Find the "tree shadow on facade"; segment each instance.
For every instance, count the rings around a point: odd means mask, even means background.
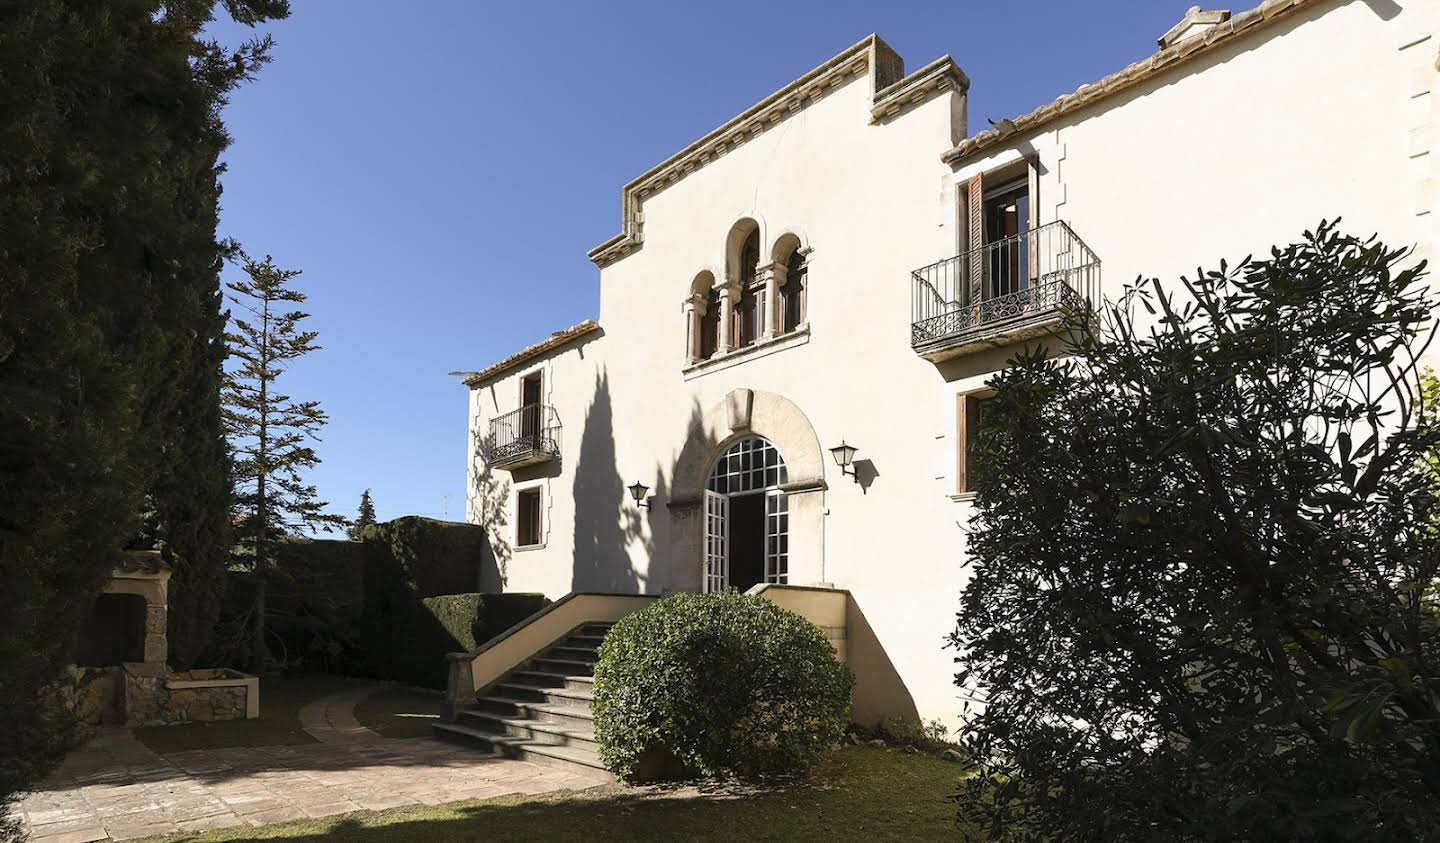
[[[653,559],[654,546],[645,529],[648,510],[637,509],[617,465],[613,408],[607,371],[602,369],[597,375],[591,404],[586,415],[578,458],[573,468],[574,544],[572,590],[620,593],[639,593],[645,591],[644,579],[637,570],[630,549],[638,541],[640,558]]]
[[[481,565],[477,590],[486,593],[503,592],[507,580],[507,572],[512,553],[507,531],[510,484],[508,480],[497,477],[491,467],[481,456],[490,444],[490,436],[472,430],[472,461],[478,468],[471,478],[472,492],[468,501],[468,520],[485,528],[488,537],[482,549]]]

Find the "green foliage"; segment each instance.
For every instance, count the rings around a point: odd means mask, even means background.
[[[0,614],[0,812],[16,792],[57,763],[71,737],[70,721],[46,703],[44,690],[70,658],[71,637],[56,631],[77,629],[118,554],[142,532],[142,510],[152,510],[148,540],[158,539],[181,566],[181,591],[207,589],[190,571],[224,538],[213,529],[214,478],[226,470],[211,427],[217,272],[223,248],[216,238],[221,153],[228,141],[220,114],[227,92],[251,77],[268,56],[269,39],[252,40],[233,52],[201,36],[215,6],[208,0],[84,2],[72,0],[0,3],[0,303],[0,580],[6,584]],[[284,0],[227,0],[226,11],[249,25],[288,14]],[[181,513],[176,489],[197,482],[193,513]]]
[[[239,362],[226,375],[224,392],[226,429],[235,450],[236,510],[242,558],[253,571],[271,564],[274,542],[305,530],[328,530],[346,526],[346,518],[323,512],[328,503],[317,499],[315,486],[305,484],[302,473],[317,466],[319,459],[310,443],[329,419],[315,400],[295,400],[278,390],[279,380],[291,362],[317,349],[317,333],[298,327],[308,314],[288,307],[305,302],[306,296],[288,286],[301,271],[278,268],[268,255],[262,262],[245,256],[244,268],[249,280],[229,282],[232,303],[249,314],[249,318],[232,318],[233,330],[226,334],[231,356]]]
[[[347,535],[352,540],[358,541],[363,537],[365,529],[378,523],[369,488],[362,493],[356,516],[347,529]]]
[[[291,361],[318,349],[316,332],[299,329],[299,325],[309,314],[288,307],[305,302],[305,295],[287,286],[301,271],[278,268],[268,255],[262,262],[244,256],[244,268],[249,280],[227,283],[233,304],[247,312],[250,318],[232,318],[233,330],[225,334],[231,356],[239,362],[226,372],[223,392],[225,429],[234,450],[235,518],[237,525],[236,561],[244,569],[261,573],[256,599],[250,668],[257,673],[266,670],[268,638],[265,627],[269,615],[265,571],[275,563],[275,547],[283,538],[306,531],[344,528],[347,519],[324,511],[328,504],[317,497],[316,488],[304,482],[303,473],[320,463],[312,445],[328,418],[316,400],[295,400],[278,390],[279,380]]]
[[[445,654],[472,649],[545,607],[549,601],[541,594],[519,593],[488,594],[464,593],[429,597],[396,606],[389,615],[390,635],[367,650],[367,665],[377,677],[433,688],[445,688],[449,666]]]
[[[1440,567],[1440,505],[1426,459],[1440,444],[1440,430],[1417,403],[1417,359],[1428,343],[1436,300],[1404,252],[1345,236],[1324,223],[1300,243],[1273,250],[1268,258],[1183,279],[1183,297],[1154,281],[1074,326],[1072,359],[1026,350],[995,378],[977,451],[978,496],[970,543],[974,567],[954,632],[965,696],[984,700],[963,741],[980,768],[959,793],[961,817],[1003,839],[1317,839],[1412,840],[1432,834],[1440,820],[1440,647],[1432,631],[1435,606],[1424,598]]]
[[[448,631],[422,603],[425,598],[473,594],[478,586],[487,534],[484,527],[411,516],[367,527],[364,533],[365,587],[362,641],[370,672],[382,678],[402,680],[433,687],[444,687],[446,667],[443,654],[470,648],[474,644],[461,646],[467,636]],[[543,606],[543,599],[537,595],[487,595],[476,617],[485,622],[493,610],[496,624],[510,620],[503,626],[484,625],[472,635],[481,642]]]
[[[416,516],[407,516],[370,527],[364,535],[366,565],[375,570],[367,573],[367,588],[407,598],[418,598],[473,591],[478,586],[486,535],[485,529],[476,525],[442,521]]]
[[[891,744],[906,744],[925,749],[936,750],[947,748],[953,745],[948,739],[949,729],[942,721],[935,719],[926,722],[916,717],[896,716],[886,717],[877,731]]]
[[[853,676],[836,658],[822,631],[800,616],[763,599],[732,592],[701,595],[684,593],[668,597],[617,622],[601,646],[595,672],[594,725],[602,759],[608,768],[626,780],[652,775],[650,758],[666,752],[685,768],[708,776],[732,774],[749,778],[800,771],[826,754],[841,737],[848,722]]]
[[[359,647],[364,587],[364,549],[352,541],[327,539],[286,539],[275,546],[276,564],[265,572],[269,650],[287,667],[308,672],[354,674],[364,659]]]

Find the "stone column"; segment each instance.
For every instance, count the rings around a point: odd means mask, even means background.
[[[702,310],[704,309],[706,297],[702,292],[692,292],[684,302],[683,308],[686,318],[687,331],[686,352],[686,358],[687,364],[692,364],[700,360],[701,344],[700,334]]]
[[[739,300],[741,291],[739,283],[734,281],[728,281],[718,288],[720,292],[719,304],[721,309],[717,347],[717,354],[723,354],[732,350],[732,335],[734,328],[734,313],[735,307]]]
[[[167,616],[167,606],[162,603],[157,605],[152,603],[146,606],[144,649],[144,662],[164,664],[168,659]]]

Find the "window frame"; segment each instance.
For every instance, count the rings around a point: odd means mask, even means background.
[[[516,519],[515,538],[516,549],[533,549],[545,546],[544,488],[541,484],[516,489],[515,508]],[[534,512],[531,526],[533,530],[533,541],[526,543],[526,526],[524,499],[532,494],[534,499]]]
[[[994,391],[987,389],[958,394],[956,408],[956,473],[955,498],[970,499],[975,495],[972,469],[971,450],[984,425],[983,418],[983,404],[994,397]]]

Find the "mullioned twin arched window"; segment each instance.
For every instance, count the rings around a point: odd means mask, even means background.
[[[707,360],[722,354],[746,348],[799,330],[807,325],[807,268],[804,249],[799,238],[790,232],[782,235],[769,250],[767,259],[762,260],[760,227],[754,220],[744,219],[733,225],[726,242],[725,277],[718,280],[708,271],[699,273],[692,282],[687,305],[687,358],[692,362]]]

